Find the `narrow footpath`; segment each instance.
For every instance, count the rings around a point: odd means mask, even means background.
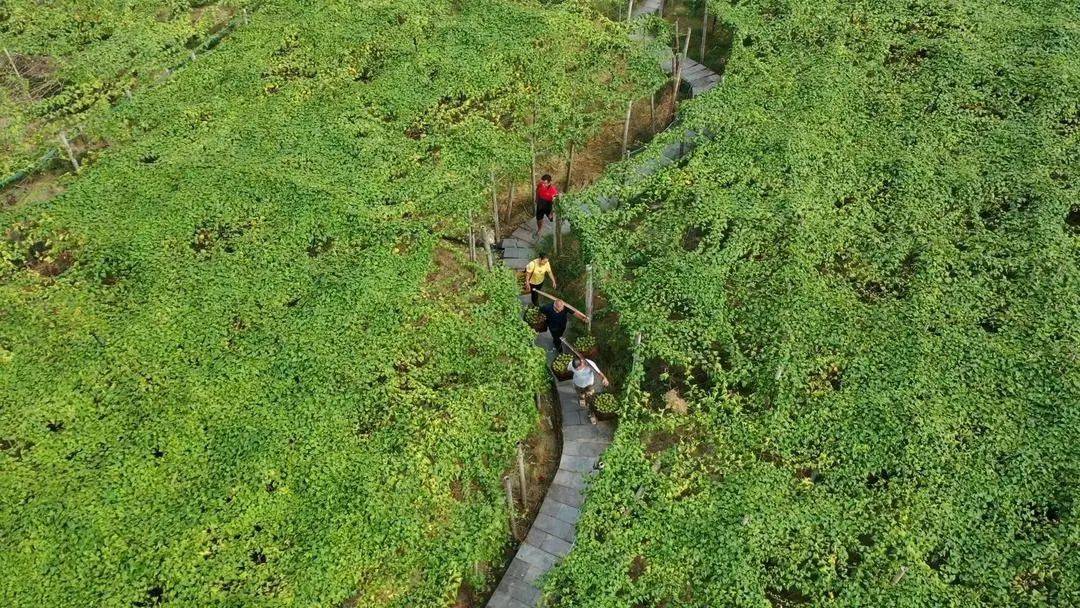
[[[561,412],[562,454],[557,472],[546,492],[542,505],[525,538],[487,605],[488,608],[530,608],[542,605],[540,578],[563,559],[573,547],[588,479],[598,467],[601,456],[613,439],[614,423],[602,421],[591,424],[588,411],[580,406],[571,380],[555,382]],[[539,240],[535,232],[535,220],[530,217],[508,238],[502,240],[503,265],[522,272],[530,260],[535,258],[534,244]],[[714,88],[722,78],[698,62],[683,58],[682,78],[692,86],[692,95],[696,96]],[[691,149],[686,142],[669,144],[660,160],[671,162]],[[660,12],[660,0],[647,0],[633,10],[634,17]],[[554,345],[548,332],[540,332],[535,344],[547,351],[549,364],[555,357]],[[669,74],[673,73],[674,56],[660,59],[661,67]],[[638,169],[642,176],[660,169],[662,164],[649,164]],[[546,222],[543,236],[554,233],[553,224]],[[571,225],[561,219],[563,235],[570,233]],[[528,294],[518,297],[524,307],[530,303]],[[689,133],[688,139],[697,135]]]
[[[584,499],[583,491],[588,477],[597,467],[601,455],[614,438],[613,422],[602,421],[592,424],[587,411],[579,403],[572,380],[555,382],[558,396],[563,444],[558,470],[546,492],[538,514],[487,606],[491,608],[517,608],[537,606],[542,598],[537,580],[570,552],[575,539],[576,526]],[[521,270],[535,255],[531,246],[535,235],[535,220],[530,218],[507,239],[503,241],[505,266]],[[555,355],[554,344],[548,331],[537,334],[536,345],[546,349],[549,365]],[[522,305],[527,306],[531,300],[527,294],[519,296]],[[552,223],[545,223],[545,235],[553,233]],[[564,221],[564,235],[570,227]]]

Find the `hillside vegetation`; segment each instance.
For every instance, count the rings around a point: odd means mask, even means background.
[[[632,166],[659,155],[662,141],[584,198],[589,211],[572,217],[600,274],[600,283],[628,335],[643,334],[635,373],[641,391],[624,402],[620,431],[590,492],[574,550],[547,586],[555,605],[582,607],[665,606],[1074,606],[1080,604],[1080,451],[1080,182],[1080,10],[1067,2],[744,0],[709,4],[736,31],[724,85],[684,109],[683,129],[700,133],[689,157],[643,179]],[[595,203],[608,197],[619,200],[610,212]]]
[[[441,606],[453,603],[462,583],[482,588],[488,566],[499,561],[509,536],[500,476],[511,463],[515,444],[535,428],[534,393],[544,385],[543,360],[520,321],[511,274],[482,272],[459,254],[468,210],[484,218],[491,176],[528,168],[531,137],[543,153],[587,136],[657,77],[655,62],[626,37],[624,29],[572,4],[554,8],[506,0],[317,2],[267,1],[215,49],[94,118],[94,134],[108,147],[76,177],[63,178],[66,193],[48,202],[5,206],[0,212],[0,601],[5,606],[338,606]],[[26,32],[3,40],[19,55],[41,52],[17,42],[40,39]],[[127,32],[106,10],[91,31]]]

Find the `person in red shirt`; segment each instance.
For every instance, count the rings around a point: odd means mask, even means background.
[[[539,236],[543,227],[543,222],[545,215],[549,220],[553,221],[554,198],[559,195],[557,187],[552,182],[552,178],[550,174],[544,174],[536,189],[536,206],[537,236]]]

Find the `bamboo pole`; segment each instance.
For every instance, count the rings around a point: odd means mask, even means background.
[[[627,14],[627,22],[629,22],[630,21],[632,17],[634,4],[634,0],[629,0],[629,2]]]
[[[589,365],[595,372],[603,377],[606,377],[596,364],[587,358],[570,344],[566,339],[561,337],[560,340],[574,356],[588,363]]]
[[[521,501],[523,510],[528,508],[527,496],[528,496],[526,471],[523,444],[519,441],[517,444],[517,458],[518,470],[521,492]]]
[[[538,289],[533,289],[533,292],[545,297],[553,301],[561,299]],[[564,305],[572,311],[582,315],[587,317],[587,315],[569,304],[564,301]]]
[[[627,153],[628,145],[633,106],[633,100],[631,99],[628,104],[624,124],[623,139],[622,137],[621,157],[626,159]]]
[[[700,61],[704,63],[706,48],[706,41],[708,29],[708,21],[709,17],[708,12],[708,6],[706,2],[704,9],[701,32],[700,51]]]
[[[72,165],[76,173],[80,173],[81,168],[75,156],[69,141],[66,136],[65,132],[61,131],[57,136],[64,147],[70,162]]]
[[[9,63],[12,69],[16,75],[23,89],[24,94],[29,101],[31,98],[31,88],[29,80],[23,77],[12,57],[12,56],[6,47],[3,48],[4,52]]]
[[[23,78],[13,59],[13,58],[8,49],[4,46],[4,52],[9,63],[11,67],[16,75],[20,80]]]

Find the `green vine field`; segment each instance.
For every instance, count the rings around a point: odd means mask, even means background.
[[[735,32],[724,84],[681,109],[681,131],[656,144],[578,200],[587,210],[570,215],[609,302],[629,336],[644,335],[635,370],[639,389],[623,399],[619,432],[588,495],[574,550],[548,581],[549,605],[578,607],[691,606],[797,607],[802,606],[1080,606],[1080,201],[1080,14],[1075,3],[922,0],[871,2],[711,1],[709,11]],[[698,133],[687,156],[646,177],[637,170],[686,130]]]
[[[0,208],[0,602],[5,606],[448,606],[465,587],[484,589],[488,567],[499,565],[509,535],[502,483],[518,442],[538,427],[533,394],[546,385],[544,362],[520,316],[511,273],[484,271],[461,254],[467,211],[486,218],[489,179],[527,174],[531,139],[542,153],[559,154],[569,142],[581,142],[656,85],[660,73],[643,43],[629,42],[625,29],[574,3],[552,6],[506,0],[318,2],[271,0],[212,51],[95,117],[94,134],[108,144],[54,200]],[[148,26],[149,3],[132,3],[120,12],[77,2],[96,16],[54,42],[63,53],[79,53],[86,30],[120,55],[190,35],[188,27]],[[37,19],[18,12],[33,3],[3,2],[4,43],[15,53],[43,53],[55,44],[41,40],[66,2]],[[117,64],[99,63],[93,54],[73,82],[107,77]],[[12,38],[13,18],[29,29]]]
[[[72,139],[85,128],[85,147],[94,148],[93,123],[138,87],[148,85],[188,60],[192,52],[203,52],[243,21],[244,12],[258,4],[247,0],[150,2],[145,0],[115,2],[72,0],[44,3],[31,0],[7,0],[0,4],[0,87],[0,113],[6,118],[0,125],[0,179],[32,166],[50,149],[61,145],[58,140],[61,131]]]

